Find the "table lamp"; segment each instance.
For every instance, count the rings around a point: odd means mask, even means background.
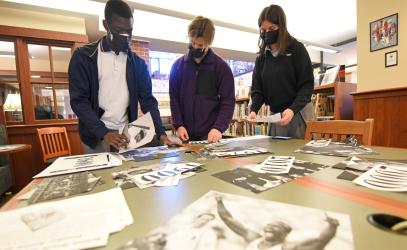
[[[20,94],[8,94],[5,102],[3,106],[5,112],[6,111],[12,112],[13,120],[19,120],[18,118],[19,114],[18,111],[22,111],[21,104],[21,99]]]

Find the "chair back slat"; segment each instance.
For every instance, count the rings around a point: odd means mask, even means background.
[[[334,141],[343,141],[346,137],[354,135],[362,145],[371,145],[372,140],[373,126],[374,120],[369,118],[364,121],[343,120],[321,121],[308,121],[304,139],[308,140],[315,139],[331,139]]]
[[[47,128],[37,129],[37,133],[40,144],[43,154],[43,158],[44,162],[50,159],[62,156],[71,155],[71,149],[66,129],[65,127],[49,127]]]

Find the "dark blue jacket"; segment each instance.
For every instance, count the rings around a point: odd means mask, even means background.
[[[234,78],[230,68],[224,60],[214,53],[212,49],[210,49],[202,62],[198,64],[186,54],[182,57],[176,60],[171,69],[169,85],[170,93],[170,101],[173,125],[177,128],[183,126],[187,129],[189,136],[193,138],[201,138],[207,136],[211,129],[214,128],[222,132],[228,129],[230,123],[233,115],[235,103],[235,99]]]
[[[69,83],[70,103],[73,110],[79,119],[78,130],[82,141],[91,148],[95,147],[108,131],[107,127],[100,119],[104,112],[99,106],[98,98],[99,92],[98,70],[97,61],[99,40],[76,49],[71,59],[68,70],[69,78]],[[138,102],[143,113],[150,112],[152,116],[158,137],[165,133],[161,120],[157,101],[152,94],[152,88],[151,79],[146,65],[143,59],[142,59],[129,49],[128,54],[126,70],[126,77],[128,86],[129,94],[128,120],[131,122],[137,119]],[[107,44],[104,41],[103,45],[105,52]]]

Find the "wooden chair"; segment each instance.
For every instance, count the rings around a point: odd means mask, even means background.
[[[48,127],[46,128],[37,129],[37,133],[40,143],[43,155],[43,160],[45,164],[50,163],[57,157],[71,155],[71,149],[66,129],[65,127]]]
[[[307,122],[307,126],[305,134],[305,140],[319,139],[332,139],[332,141],[341,141],[349,136],[354,135],[362,145],[366,145],[367,146],[371,145],[372,139],[373,126],[374,120],[369,118],[364,121],[344,120],[320,121],[311,121]],[[315,136],[312,135],[315,134]]]

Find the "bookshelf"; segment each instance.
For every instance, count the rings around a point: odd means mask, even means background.
[[[228,130],[223,135],[236,137],[258,135],[267,135],[268,129],[268,123],[251,124],[245,120],[249,113],[249,107],[250,97],[245,97],[243,98],[237,98],[236,100],[234,112],[232,120]],[[258,116],[260,117],[268,115],[269,111],[269,106],[263,105],[259,111]]]
[[[319,120],[328,120],[332,119],[339,120],[349,120],[353,119],[353,97],[349,94],[356,91],[356,83],[336,82],[335,83],[318,86],[314,87],[314,93],[312,97],[318,121]]]

